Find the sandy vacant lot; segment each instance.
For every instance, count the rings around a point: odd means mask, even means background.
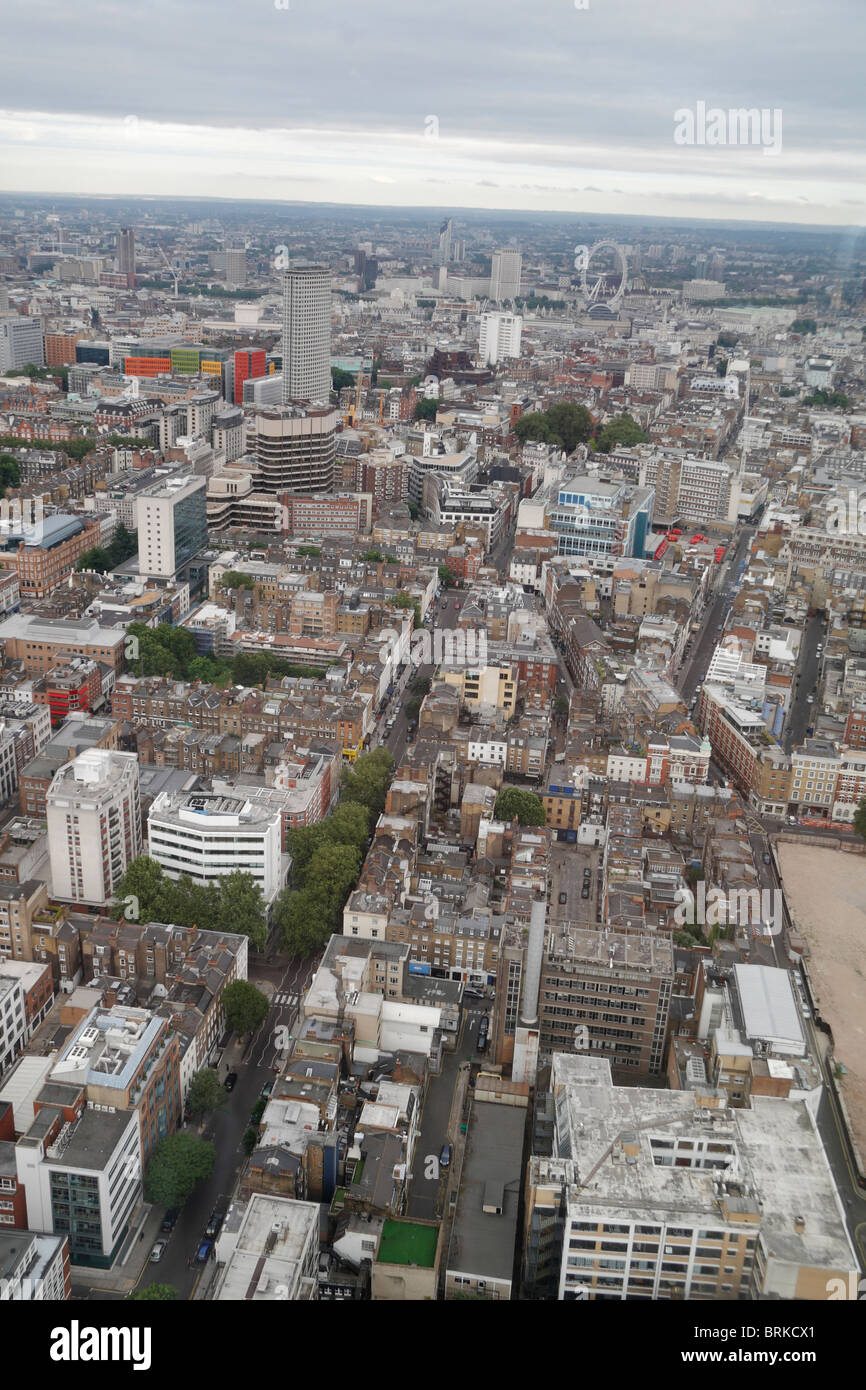
[[[808,941],[812,955],[807,963],[820,1004],[820,1011],[833,1030],[835,1058],[848,1070],[843,1082],[845,1097],[860,1152],[866,1154],[866,857],[825,848],[779,843],[778,849],[787,901],[793,921]]]

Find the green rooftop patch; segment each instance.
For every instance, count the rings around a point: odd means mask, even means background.
[[[377,1263],[417,1266],[431,1269],[434,1265],[439,1233],[438,1225],[402,1220],[385,1220],[377,1257]]]

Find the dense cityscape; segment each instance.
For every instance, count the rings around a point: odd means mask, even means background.
[[[728,1306],[743,1339],[760,1303],[808,1325],[816,1302],[862,1299],[866,1266],[866,983],[866,240],[857,228],[780,220],[247,200],[220,197],[8,192],[0,195],[0,1302],[50,1302],[99,1327],[99,1303],[690,1302],[694,1337],[711,1336],[697,1305]],[[139,1323],[145,1310],[114,1307],[107,1321]],[[51,1358],[91,1360],[80,1341]]]

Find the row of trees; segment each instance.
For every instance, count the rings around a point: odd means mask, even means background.
[[[201,885],[184,873],[176,881],[165,875],[160,864],[149,856],[141,854],[131,861],[117,885],[117,899],[114,909],[117,919],[171,923],[182,926],[236,932],[247,936],[254,949],[263,950],[267,939],[267,917],[260,887],[250,873],[238,870],[223,876],[215,884]]]
[[[134,674],[166,676],[184,680],[195,680],[223,685],[263,686],[269,677],[295,676],[321,680],[325,674],[324,668],[305,666],[285,661],[270,653],[239,653],[235,658],[227,659],[198,654],[193,636],[188,630],[164,624],[156,628],[149,628],[142,624],[132,623],[127,630],[127,636],[137,642],[137,646],[128,645],[135,654],[128,659],[128,665]]]
[[[284,948],[293,955],[306,956],[322,946],[333,933],[341,931],[343,905],[357,881],[372,826],[383,811],[393,770],[393,757],[381,747],[361,757],[346,774],[340,803],[334,812],[316,825],[297,829],[290,834],[289,845],[293,858],[292,886],[286,889],[277,901],[275,913]]]

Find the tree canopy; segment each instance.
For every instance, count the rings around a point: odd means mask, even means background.
[[[414,411],[414,418],[416,421],[425,420],[435,420],[440,404],[438,398],[425,398],[416,403]]]
[[[603,426],[597,437],[597,450],[601,453],[608,453],[616,446],[630,446],[637,443],[649,442],[649,437],[630,414],[620,414],[609,421]]]
[[[177,880],[169,878],[155,859],[142,854],[131,861],[118,883],[116,890],[117,898],[114,909],[116,917],[145,922],[164,922],[181,926],[233,932],[246,935],[254,949],[263,950],[267,939],[267,921],[261,891],[251,874],[237,869],[208,885],[196,883],[188,874],[181,874]]]
[[[595,428],[593,418],[585,406],[570,402],[563,402],[550,407],[546,412],[532,412],[519,418],[515,423],[514,431],[521,443],[529,440],[556,444],[570,454],[577,446],[591,438]]]
[[[247,980],[235,980],[224,988],[221,998],[228,1027],[239,1036],[255,1033],[266,1017],[269,1009],[269,1000],[257,987]]]
[[[516,817],[521,826],[544,826],[546,822],[546,813],[541,799],[533,792],[509,785],[501,791],[495,803],[494,814],[497,820],[510,822]]]
[[[145,1178],[145,1190],[148,1201],[169,1207],[182,1207],[198,1183],[210,1176],[214,1166],[216,1154],[212,1144],[187,1133],[174,1133],[159,1143],[153,1152]]]
[[[203,1068],[195,1073],[192,1077],[187,1095],[186,1105],[193,1116],[200,1116],[215,1110],[225,1103],[227,1093],[220,1083],[217,1073],[210,1068]]]
[[[152,1283],[144,1288],[136,1290],[126,1295],[126,1301],[173,1301],[178,1299],[178,1291],[173,1285],[162,1283]]]
[[[395,760],[381,747],[360,757],[346,774],[340,803],[333,813],[318,824],[290,832],[289,846],[293,857],[292,887],[284,891],[277,903],[275,912],[284,948],[295,956],[304,957],[321,947],[331,934],[341,930],[343,906],[357,881],[371,827],[383,810]]]

